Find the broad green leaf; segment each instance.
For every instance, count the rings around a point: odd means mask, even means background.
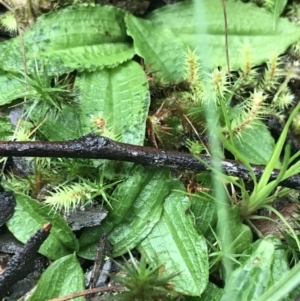
[[[89,73],[84,73],[77,76],[75,83],[76,94],[78,92],[78,105],[74,107],[70,107],[64,106],[61,113],[57,113],[55,117],[51,117],[46,120],[39,129],[50,140],[65,140],[78,138],[85,134],[93,132],[127,143],[142,145],[144,140],[146,120],[150,101],[146,76],[142,69],[136,62],[131,61],[113,69],[105,69],[100,71]],[[60,131],[61,127],[65,131]]]
[[[261,122],[256,121],[250,126],[243,129],[239,134],[234,136],[234,140],[235,148],[250,162],[248,163],[266,165],[271,157],[275,147],[275,143],[273,138],[267,127]]]
[[[215,203],[210,199],[198,198],[197,196],[193,196],[192,200],[192,204],[190,208],[191,212],[192,212],[195,223],[196,228],[200,231],[201,234],[205,235],[207,231],[211,228],[209,227],[214,227],[217,222],[217,213]]]
[[[140,65],[132,60],[113,69],[106,69],[91,73],[86,72],[76,77],[75,87],[79,96],[81,124],[84,134],[94,132],[125,143],[143,145],[145,133],[145,128],[146,120],[150,103],[150,97],[148,89],[148,83],[146,75]]]
[[[184,69],[184,52],[187,48],[180,39],[172,33],[172,31],[167,28],[155,28],[150,21],[138,18],[128,13],[125,18],[128,29],[128,33],[134,40],[135,51],[140,56],[145,59],[146,66],[151,66],[151,71],[159,71],[154,75],[157,77],[169,81],[176,80],[178,81],[183,79]]]
[[[281,280],[284,276],[289,273],[290,269],[286,251],[281,247],[283,246],[282,242],[277,235],[270,235],[265,238],[272,242],[275,248],[274,256],[274,260],[272,268],[272,274],[274,282],[274,284]],[[281,299],[281,301],[292,301],[296,300],[296,299],[300,293],[300,288],[299,286],[293,290],[287,297]]]
[[[93,227],[85,228],[82,233],[79,239],[79,243],[80,247],[78,253],[77,251],[77,255],[83,258],[90,260],[95,260],[95,258],[100,239],[103,235],[108,233],[112,230],[113,224],[104,223],[103,225]]]
[[[111,204],[113,207],[112,209],[108,208],[109,212],[108,216],[104,222],[103,225],[86,229],[85,229],[80,237],[79,242],[80,245],[79,256],[89,259],[94,259],[99,240],[104,233],[109,233],[113,229],[114,225],[120,224],[126,214],[130,209],[133,203],[149,180],[148,173],[146,169],[141,166],[136,166],[131,173],[127,180],[118,185],[112,196],[114,199]]]
[[[26,65],[29,72],[35,69],[36,60],[38,65],[45,64],[50,73],[56,73],[60,74],[69,72],[73,70],[94,70],[105,67],[114,67],[132,58],[134,54],[134,50],[127,36],[124,21],[124,11],[112,6],[88,5],[82,6],[71,6],[65,9],[49,13],[39,17],[35,25],[28,31],[24,35],[24,39],[26,58]],[[19,37],[0,44],[0,60],[2,69],[10,71],[14,71],[23,70],[22,53]]]
[[[179,81],[184,78],[186,60],[184,56],[188,49],[195,51],[201,59],[202,55],[199,51],[199,43],[203,42],[207,43],[206,53],[210,54],[210,62],[205,61],[201,64],[210,67],[226,67],[224,16],[222,4],[219,0],[205,1],[186,1],[166,6],[151,13],[146,20],[127,14],[125,18],[128,34],[132,36],[137,54],[144,58],[146,65],[157,71],[156,76],[163,79]],[[296,42],[300,36],[300,29],[283,17],[278,19],[274,29],[274,17],[272,13],[251,3],[242,3],[242,1],[228,0],[226,6],[228,25],[228,41],[231,70],[236,70],[244,67],[247,63],[253,66],[266,61],[272,54],[281,55],[291,44]],[[204,10],[204,18],[197,17],[197,8]]]
[[[263,239],[259,239],[252,244],[250,246],[243,254],[244,256],[239,259],[242,264],[248,259],[245,255],[250,255],[253,253],[255,253],[261,242],[264,240],[272,243],[275,249],[274,254],[274,258],[273,263],[271,268],[272,270],[272,276],[274,284],[281,280],[290,270],[286,252],[283,248],[281,248],[282,244],[281,240],[275,235],[269,235]],[[300,288],[293,291],[289,296],[279,300],[286,301],[294,301],[297,296],[298,296],[300,292]]]
[[[160,176],[157,169],[147,169],[140,165],[136,165],[132,170],[128,179],[119,184],[112,195],[114,199],[112,203],[112,209],[108,207],[109,215],[106,220],[107,222],[112,223],[116,226],[120,224],[124,219],[127,214],[130,213],[136,199],[140,198],[140,195],[144,193],[148,194],[153,192],[151,190],[151,185],[156,185],[153,183],[149,183],[152,181],[156,181],[156,177]],[[167,170],[160,170],[165,172],[161,176],[164,178],[166,175]],[[166,184],[168,184],[168,180],[166,180]],[[148,188],[148,184],[151,184]]]
[[[27,196],[15,192],[16,204],[15,210],[13,215],[6,224],[9,229],[17,239],[24,243],[39,229],[47,222],[51,222],[53,225],[49,236],[39,249],[40,253],[52,259],[56,259],[68,255],[73,251],[77,251],[79,247],[77,238],[76,237],[64,219],[50,208]]]
[[[46,119],[39,128],[39,129],[47,139],[54,141],[60,141],[67,140],[76,139],[84,135],[81,126],[81,121],[79,112],[79,108],[76,106],[72,107],[63,105],[62,112],[57,112],[56,116],[46,115]],[[41,122],[40,117],[42,116],[33,114],[32,119],[38,124]]]
[[[210,282],[208,282],[208,284],[205,290],[201,296],[199,300],[200,301],[219,301],[221,298],[223,294],[223,289],[222,289],[218,287],[214,284]]]
[[[267,240],[262,240],[258,246],[248,259],[239,267],[231,273],[227,282],[225,286],[225,292],[220,301],[244,300],[242,301],[254,301],[258,299],[273,283],[272,271],[272,267],[274,260],[274,255],[275,249],[273,244]]]
[[[1,71],[0,69],[0,105],[5,105],[11,103],[14,99],[21,98],[29,94],[30,87],[27,87],[27,91],[24,84],[24,83],[19,80],[16,76],[9,73],[10,72]]]
[[[145,185],[147,184],[151,176],[148,170],[147,170],[141,166],[136,166],[131,173],[127,180],[118,185],[112,196],[115,199],[111,201],[112,209],[108,208],[109,213],[108,216],[102,225],[90,228],[84,229],[79,239],[79,243],[80,247],[78,254],[80,256],[87,259],[93,260],[95,256],[98,245],[100,239],[104,233],[108,233],[112,230],[114,226],[120,224],[127,213]]]
[[[108,208],[109,213],[102,225],[84,230],[79,240],[80,248],[78,255],[90,259],[94,259],[95,253],[99,240],[104,233],[112,232],[111,240],[115,244],[114,252],[119,249],[123,252],[127,252],[130,245],[129,243],[134,244],[136,240],[140,240],[140,236],[148,235],[147,234],[155,222],[152,218],[150,224],[145,225],[152,215],[156,219],[161,213],[162,207],[162,203],[169,190],[169,173],[167,169],[147,169],[141,166],[137,166],[132,169],[129,178],[118,185],[112,196],[114,198],[111,202],[112,208]],[[145,233],[138,233],[138,231],[144,231],[142,227],[146,227]],[[141,220],[144,213],[148,219]],[[134,226],[133,230],[129,227]]]
[[[152,260],[158,261],[158,265],[163,265],[166,271],[172,273],[178,273],[178,275],[170,281],[176,291],[193,296],[200,296],[207,286],[208,280],[208,258],[206,242],[204,237],[198,233],[195,228],[193,219],[186,211],[191,205],[188,197],[183,196],[182,193],[174,191],[165,200],[163,213],[159,221],[148,236],[140,243],[139,250],[144,253]]]
[[[40,279],[36,288],[33,293],[29,299],[29,301],[44,301],[58,297],[67,295],[84,290],[85,288],[84,279],[84,275],[81,267],[77,259],[75,254],[72,254],[61,258],[57,260],[48,267],[43,273]],[[77,297],[79,298],[74,298],[71,300],[82,301],[86,299],[83,297]]]
[[[109,235],[109,240],[113,246],[113,257],[115,257],[125,253],[135,247],[148,235],[159,220],[163,209],[163,203],[169,192],[169,170],[167,169],[160,168],[150,170],[140,178],[138,192],[136,185],[134,185],[131,193],[129,188],[126,195],[119,195],[119,204],[116,205],[122,208],[121,209],[124,215],[120,223],[121,216],[115,215],[116,220],[118,223]],[[120,202],[125,202],[125,201],[131,204],[130,209],[124,208]],[[110,222],[110,216],[108,215],[107,221]],[[115,206],[113,202],[111,206]],[[113,218],[112,221],[114,223]]]
[[[265,238],[272,242],[275,248],[274,256],[274,260],[272,270],[274,283],[278,282],[290,269],[286,252],[283,248],[281,248],[283,245],[280,239],[275,235],[272,235]]]
[[[280,54],[284,52],[291,44],[296,42],[300,36],[300,29],[294,24],[289,22],[287,18],[278,18],[276,28],[274,28],[274,15],[267,10],[259,7],[253,3],[243,3],[242,1],[228,0],[226,3],[226,9],[228,24],[228,38],[230,63],[232,71],[238,69],[245,65],[245,59],[241,52],[245,46],[249,46],[252,65],[258,65],[267,60],[272,53]],[[204,5],[199,4],[205,11],[206,19],[199,19],[195,13],[195,7],[191,2],[187,1],[174,5],[166,6],[159,10],[155,10],[148,18],[155,27],[167,27],[178,36],[182,37],[182,41],[192,49],[196,49],[202,40],[208,40],[209,47],[206,51],[211,54],[211,63],[212,67],[220,66],[225,68],[227,65],[225,51],[224,52],[225,44],[224,14],[223,7],[218,0],[201,1]],[[196,24],[197,30],[197,35],[195,40],[193,28]]]
[[[201,295],[201,297],[186,297],[182,300],[185,301],[220,301],[221,298],[223,294],[223,289],[222,289],[218,287],[214,284],[212,282],[208,282],[208,284],[205,290]]]
[[[252,242],[253,236],[251,229],[246,225],[242,223],[239,213],[239,207],[230,207],[226,216],[223,215],[223,210],[219,210],[218,215],[217,233],[221,241],[225,241],[221,237],[226,235],[226,230],[224,226],[225,224],[229,228],[233,241],[233,247],[235,253],[239,254],[247,249]],[[226,220],[227,216],[230,220]]]
[[[13,134],[13,127],[9,119],[9,117],[0,117],[0,140],[8,140],[12,138]]]
[[[290,294],[288,298],[289,301],[294,301],[298,299],[299,293],[299,288],[300,280],[299,276],[300,270],[300,262],[299,262],[283,277],[282,277],[280,281],[279,281],[267,290],[258,300],[259,301],[280,301],[284,300],[286,299],[282,299],[286,297],[289,292]]]
[[[282,248],[282,243],[280,239],[279,239],[277,235],[269,235],[264,238],[265,239],[260,239],[251,244],[248,249],[247,248],[243,254],[244,255],[250,255],[255,252],[256,252],[256,250],[259,246],[261,242],[261,241],[265,240],[273,244],[275,249],[274,256],[274,260],[272,266],[272,274],[274,282],[275,283],[279,281],[290,269],[289,266],[286,251]],[[239,262],[243,263],[245,262],[247,257],[241,257]]]

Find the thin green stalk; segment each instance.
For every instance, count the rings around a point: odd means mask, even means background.
[[[259,184],[255,186],[252,194],[251,194],[249,199],[247,203],[245,203],[243,213],[244,217],[246,213],[247,216],[261,207],[265,204],[268,197],[272,192],[279,184],[282,181],[288,166],[290,154],[290,147],[291,146],[287,145],[283,162],[279,173],[277,178],[264,186],[265,187],[260,187]],[[264,177],[264,173],[262,177],[263,178]]]
[[[267,165],[266,165],[264,173],[260,180],[258,184],[257,190],[259,191],[261,189],[266,186],[270,178],[271,174],[274,169],[274,168],[279,160],[281,153],[287,137],[288,131],[293,120],[296,116],[300,108],[300,103],[298,103],[298,104],[290,116],[282,132],[276,145],[272,155]]]
[[[219,117],[215,106],[217,102],[216,96],[210,86],[209,79],[207,75],[209,70],[211,67],[211,61],[207,49],[210,49],[209,41],[205,38],[209,35],[202,35],[199,39],[198,50],[201,55],[201,63],[203,70],[203,75],[207,77],[203,80],[207,83],[203,85],[204,93],[207,97],[204,100],[204,106],[206,114],[207,126],[210,139],[210,148],[212,159],[212,167],[219,172],[222,173],[221,163],[221,159],[219,155],[221,152],[221,148],[218,136],[219,126],[217,121]],[[217,208],[222,211],[222,215],[226,217],[224,220],[228,220],[228,206],[226,199],[226,195],[223,188],[223,183],[218,178],[217,173],[213,171],[213,178],[214,196],[217,201],[216,204]],[[225,269],[225,280],[232,272],[232,262],[229,258],[232,251],[230,247],[232,243],[232,239],[230,231],[226,224],[221,226],[226,229],[227,229],[222,242],[224,249],[225,256],[223,261]],[[207,32],[208,22],[206,15],[206,10],[205,1],[197,1],[193,1],[195,14],[194,15],[196,19],[201,21],[205,28],[198,27],[199,32]]]
[[[298,162],[292,165],[285,173],[282,180],[284,180],[290,177],[299,173],[300,171],[300,161],[298,161]],[[290,159],[289,161],[291,161]]]
[[[289,164],[290,164],[300,156],[300,151],[299,151],[293,155],[289,160]]]
[[[299,252],[300,250],[300,242],[298,237],[295,231],[280,212],[279,212],[271,206],[266,205],[264,207],[272,212],[277,215],[289,230],[291,234],[296,242],[298,247]]]
[[[232,145],[234,145],[234,135],[232,130],[231,125],[228,114],[225,104],[223,100],[223,98],[220,102],[220,103],[222,114],[224,118],[227,130],[228,130],[229,138],[231,142]]]

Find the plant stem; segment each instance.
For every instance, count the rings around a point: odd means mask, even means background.
[[[16,252],[9,262],[7,267],[4,272],[0,276],[0,300],[5,296],[7,291],[11,288],[11,285],[19,280],[23,279],[33,268],[33,262],[36,256],[36,254],[42,244],[47,238],[49,236],[52,225],[51,223],[47,223],[33,235],[29,239],[20,251]]]

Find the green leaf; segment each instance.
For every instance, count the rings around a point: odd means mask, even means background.
[[[125,253],[129,250],[135,247],[148,235],[159,220],[162,212],[164,199],[169,194],[169,169],[160,168],[158,169],[149,169],[139,180],[139,188],[136,184],[132,188],[132,195],[129,188],[127,194],[121,195],[118,197],[119,204],[115,204],[123,211],[123,217],[117,214],[113,215],[111,220],[109,214],[106,222],[110,222],[114,223],[114,217],[117,224],[109,235],[109,240],[113,246],[113,257],[115,257]],[[114,202],[111,202],[115,212],[119,210],[114,207]],[[126,202],[133,205],[129,206],[126,206]],[[123,204],[119,203],[123,201],[126,207]],[[127,190],[126,185],[124,190]]]
[[[274,260],[272,270],[273,275],[274,283],[278,282],[282,277],[290,271],[288,260],[286,252],[283,248],[281,248],[283,245],[280,239],[275,235],[272,235],[267,237],[264,239],[269,239],[270,242],[271,240],[275,248],[274,256]]]
[[[219,0],[212,0],[208,1],[186,1],[166,6],[151,13],[146,21],[127,14],[125,18],[128,33],[134,40],[134,44],[137,54],[144,58],[147,66],[151,64],[153,70],[159,71],[155,76],[168,80],[181,81],[184,76],[185,61],[184,54],[188,49],[195,50],[199,57],[204,57],[200,52],[199,43],[204,41],[207,45],[206,53],[209,53],[210,61],[205,61],[201,63],[211,68],[219,66],[223,68],[227,67],[225,48],[225,36],[223,7]],[[251,3],[242,3],[242,1],[228,0],[226,5],[228,24],[228,40],[231,69],[237,70],[249,63],[254,66],[266,61],[272,54],[281,55],[291,44],[296,42],[300,36],[299,27],[282,18],[278,19],[275,30],[274,26],[274,17],[272,13]],[[197,17],[197,8],[204,10],[205,19]],[[245,56],[245,48],[249,49],[251,61],[247,62]]]
[[[300,262],[298,262],[291,270],[274,285],[265,292],[258,300],[259,301],[279,301],[283,300],[282,298],[286,297],[288,293],[292,292],[291,293],[289,297],[289,301],[293,301],[298,297],[299,291],[300,277],[299,279],[300,266]]]
[[[205,290],[199,299],[199,301],[219,301],[221,298],[223,294],[223,289],[222,289],[218,287],[214,284],[210,282],[208,282],[208,284]]]
[[[27,87],[27,92],[25,89],[25,85],[15,76],[7,72],[0,70],[0,105],[5,105],[11,103],[14,99],[21,98],[29,94],[30,87]]]
[[[225,292],[221,300],[222,301],[242,300],[245,301],[249,300],[254,301],[258,299],[273,283],[272,271],[272,267],[274,260],[274,255],[275,249],[273,244],[267,240],[262,240],[258,246],[248,259],[239,267],[233,271],[228,280],[225,286]]]
[[[210,227],[214,227],[217,222],[217,213],[215,203],[210,199],[205,199],[202,197],[201,199],[196,196],[193,196],[192,200],[192,204],[190,208],[191,212],[192,212],[195,223],[196,228],[200,231],[201,234],[205,235],[206,233],[210,228]]]
[[[189,296],[184,298],[183,300],[186,301],[220,301],[221,298],[223,294],[223,289],[222,289],[218,287],[214,284],[212,282],[208,282],[208,284],[205,290],[202,294],[201,297],[191,297]]]
[[[134,203],[148,183],[153,175],[154,170],[150,170],[146,169],[140,165],[133,168],[127,180],[118,185],[112,195],[113,199],[111,203],[112,209],[108,208],[109,213],[103,224],[100,226],[85,229],[79,239],[80,249],[78,254],[84,258],[90,259],[94,259],[96,252],[97,247],[99,240],[104,233],[109,233],[113,228],[121,223],[126,215],[130,210]]]
[[[39,128],[39,130],[47,139],[55,141],[72,140],[83,136],[83,132],[82,130],[80,116],[78,107],[74,106],[74,107],[62,105],[62,112],[58,112],[55,116],[44,116],[48,118],[42,124]],[[40,122],[41,115],[37,114],[37,115],[33,114],[31,118],[37,123],[41,123]]]
[[[75,88],[79,96],[78,103],[75,107],[63,106],[62,112],[57,114],[54,118],[48,118],[39,129],[49,140],[65,140],[78,138],[85,134],[96,133],[127,143],[142,145],[144,141],[146,120],[150,102],[150,98],[147,79],[143,70],[136,62],[131,61],[112,69],[106,69],[96,72],[79,74],[76,79],[75,84]],[[56,130],[64,127],[64,131]]]
[[[226,230],[223,225],[227,225],[230,230],[231,235],[233,239],[233,244],[234,252],[238,254],[246,250],[252,242],[253,236],[251,229],[246,225],[242,223],[239,213],[239,208],[235,206],[228,209],[226,217],[223,214],[223,210],[219,210],[218,214],[218,218],[217,231],[219,237],[226,236]],[[230,220],[223,220],[228,217]],[[224,241],[223,238],[219,240]]]
[[[261,241],[265,240],[273,244],[275,249],[274,254],[274,260],[272,266],[272,275],[274,282],[275,283],[282,279],[282,277],[290,271],[289,265],[286,252],[282,247],[282,243],[280,239],[279,239],[277,235],[269,235],[264,238],[265,239],[260,239],[251,244],[247,250],[242,254],[245,255],[250,255],[255,252],[256,252],[256,250],[259,246],[261,242]],[[240,262],[243,263],[247,260],[245,256],[241,257]]]
[[[64,219],[57,213],[28,196],[17,193],[15,193],[16,203],[15,211],[13,215],[6,224],[9,229],[17,239],[24,243],[39,229],[47,222],[51,222],[53,225],[49,236],[39,249],[40,253],[52,259],[56,259],[68,255],[73,251],[77,251],[79,247],[78,240]]]
[[[13,127],[10,121],[9,117],[0,117],[0,140],[10,140],[12,138],[13,134]]]
[[[35,69],[36,60],[40,66],[43,62],[47,67],[49,73],[56,73],[60,74],[69,72],[75,69],[80,71],[88,69],[90,71],[105,67],[114,67],[132,58],[135,53],[126,33],[124,21],[124,11],[112,6],[88,5],[82,6],[71,6],[65,9],[42,15],[31,29],[24,34],[24,40],[26,56],[26,65],[29,73]],[[4,70],[13,71],[23,70],[22,53],[19,38],[16,38],[0,44],[0,58],[1,66]]]
[[[276,180],[271,181],[273,182],[268,183],[271,175],[278,162],[283,150],[284,146],[286,142],[286,138],[288,134],[288,130],[293,120],[298,112],[300,108],[300,104],[299,102],[290,115],[284,127],[276,144],[273,152],[271,157],[266,166],[262,176],[259,180],[258,184],[254,188],[247,203],[246,214],[248,214],[256,210],[264,201],[278,185],[280,181],[291,175],[288,170],[286,170],[289,164],[288,161],[289,161],[288,156],[284,156],[283,164],[282,165],[281,170]]]
[[[271,157],[275,147],[275,143],[273,138],[267,127],[262,122],[256,121],[250,126],[245,128],[241,131],[239,135],[235,135],[233,139],[235,147],[249,162],[253,164],[257,164],[266,165]]]
[[[132,170],[128,179],[119,184],[112,195],[114,199],[112,203],[113,209],[109,209],[109,215],[105,222],[113,223],[115,226],[119,225],[130,211],[135,201],[139,198],[141,194],[146,192],[151,194],[151,186],[147,187],[153,177],[157,175],[158,170],[154,169],[147,169],[140,165],[136,165]],[[147,192],[142,190],[147,189]],[[164,170],[165,173],[168,170]]]
[[[183,51],[187,49],[181,41],[172,31],[167,28],[155,28],[150,21],[141,19],[130,14],[126,14],[125,21],[128,28],[128,33],[134,40],[135,51],[140,56],[145,59],[146,66],[151,66],[151,70],[158,71],[155,76],[162,78],[167,81],[177,81],[182,80],[184,71],[184,53]]]
[[[35,290],[29,299],[29,301],[43,301],[81,291],[85,289],[84,279],[84,275],[80,265],[77,259],[75,254],[72,254],[61,258],[57,260],[48,267],[44,272],[41,277]],[[85,297],[80,297],[78,298],[74,298],[71,300],[83,301]]]
[[[200,296],[207,286],[208,280],[208,258],[206,242],[204,237],[198,233],[194,226],[194,222],[190,215],[185,212],[191,205],[188,197],[184,197],[182,193],[174,191],[165,200],[163,213],[159,221],[148,236],[141,243],[139,247],[140,251],[145,253],[150,259],[165,267],[165,271],[172,273],[180,273],[169,282],[174,285],[174,290],[192,296]]]
[[[282,244],[281,240],[275,235],[269,235],[263,239],[273,244],[275,249],[273,262],[272,267],[272,275],[274,283],[275,284],[283,279],[290,271],[289,265],[286,252],[283,248],[281,248]],[[292,291],[289,295],[284,298],[276,299],[283,301],[294,301],[300,292],[300,288],[298,287]],[[251,255],[258,247],[262,240],[261,238],[251,245],[242,255]],[[278,298],[276,294],[272,298],[273,301],[275,297]],[[242,257],[242,262],[244,262],[243,259],[247,257]]]
[[[85,228],[82,233],[79,239],[79,243],[80,247],[78,253],[77,251],[77,255],[83,258],[91,260],[94,260],[96,255],[97,250],[99,243],[100,240],[103,235],[109,233],[112,229],[114,224],[110,223],[105,223],[104,221],[103,225],[101,225],[93,227]]]
[[[140,65],[132,60],[113,69],[105,69],[97,72],[89,73],[86,72],[76,77],[75,87],[79,94],[81,124],[84,134],[95,132],[119,141],[132,144],[143,145],[145,134],[145,127],[150,101],[150,95],[148,89],[148,83],[146,75]]]

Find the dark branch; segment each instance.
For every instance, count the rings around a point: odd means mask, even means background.
[[[55,157],[78,158],[85,158],[104,159],[133,162],[138,164],[162,167],[168,167],[181,170],[190,170],[195,172],[206,171],[210,171],[206,166],[189,153],[184,153],[176,151],[167,151],[162,149],[158,149],[150,147],[145,147],[116,142],[105,137],[90,134],[79,139],[70,141],[48,142],[39,141],[29,142],[0,142],[0,156],[37,157]],[[244,165],[237,161],[229,160],[223,160],[222,163],[223,170],[225,174],[242,178],[251,181],[251,177],[249,171]],[[280,183],[281,186],[287,187],[300,190],[300,175],[296,175]],[[252,165],[253,172],[257,178],[260,178],[264,171],[264,166]],[[279,170],[273,170],[270,181],[278,178]],[[200,156],[207,164],[211,165],[211,158],[202,155]]]
[[[22,249],[13,256],[9,262],[7,267],[4,272],[0,276],[0,298],[4,297],[7,292],[12,285],[23,278],[32,271],[33,267],[33,263],[37,252],[42,244],[47,238],[49,236],[51,227],[52,227],[51,223],[46,223],[43,227],[36,232],[33,236],[31,236]]]

